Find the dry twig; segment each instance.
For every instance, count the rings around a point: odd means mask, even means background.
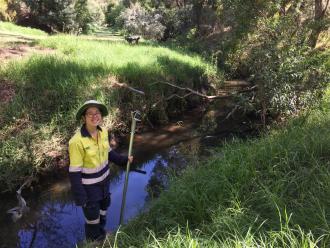
[[[143,95],[144,95],[146,94],[142,91],[136,89],[126,84],[127,83],[112,82],[112,86],[115,87],[122,88],[126,88],[136,93]]]

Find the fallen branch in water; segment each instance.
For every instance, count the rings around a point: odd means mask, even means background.
[[[189,92],[191,93],[184,94],[186,95],[181,96],[177,94],[173,94],[166,98],[164,100],[167,101],[171,99],[176,97],[179,98],[183,99],[187,97],[192,94],[194,93]],[[161,100],[157,102],[153,104],[152,103],[152,108],[156,107],[157,105],[163,101],[163,100]]]
[[[164,84],[173,87],[182,91],[188,91],[188,93],[181,95],[175,93],[169,96],[164,99],[161,99],[151,105],[151,108],[154,108],[159,104],[164,101],[167,101],[173,98],[178,98],[183,99],[191,95],[196,95],[202,98],[209,100],[222,99],[232,97],[239,94],[249,92],[256,91],[258,86],[254,85],[254,86],[228,93],[224,91],[222,95],[207,95],[199,92],[188,87],[182,87],[177,85],[170,82],[159,81],[161,82],[156,82],[150,85],[159,84]],[[143,95],[145,95],[145,93],[132,87],[125,83],[120,83],[114,80],[111,84],[112,87],[115,87],[126,88],[136,93]],[[237,104],[232,111],[227,114],[226,119],[228,119],[239,107]]]
[[[222,98],[226,98],[231,97],[240,93],[255,91],[257,87],[256,85],[251,87],[250,88],[237,91],[234,93],[232,93],[224,95],[211,95],[211,96],[203,94],[188,87],[182,87],[169,82],[157,82],[153,84],[159,84],[157,83],[164,84],[165,84],[178,89],[185,91],[189,91],[190,93],[201,97],[210,100]],[[191,94],[187,94],[182,97],[179,98],[183,98]],[[174,94],[172,95],[176,95],[178,94]],[[172,98],[171,95],[170,97]]]
[[[183,91],[186,91],[191,92],[181,96],[177,94],[173,94],[166,98],[165,100],[169,100],[175,97],[183,99],[184,98],[192,94],[196,95],[209,100],[231,97],[241,93],[249,92],[254,91],[258,88],[257,87],[256,85],[246,89],[236,91],[233,93],[226,94],[222,95],[206,95],[190,88],[188,87],[182,87],[172,83],[168,82],[156,82],[153,84],[165,84]],[[142,91],[134,88],[125,83],[120,83],[116,81],[115,81],[111,83],[112,88],[113,87],[121,88],[125,88],[142,95],[146,94]],[[157,105],[158,103],[158,102],[154,104],[152,105]]]
[[[182,87],[169,82],[157,82],[153,84],[159,84],[157,83],[164,84],[165,84],[183,91],[187,91],[190,92],[186,94],[182,96],[181,96],[175,93],[164,99],[166,101],[171,99],[175,97],[183,99],[193,94],[199,96],[208,100],[212,100],[216,99],[227,98],[232,97],[238,94],[243,93],[254,91],[258,88],[257,87],[256,85],[248,88],[246,89],[239,90],[232,93],[228,93],[223,95],[211,95],[211,96],[203,94],[190,88],[186,87]],[[161,100],[157,102],[151,105],[154,107],[158,105],[158,104],[163,101]],[[233,110],[236,111],[236,110],[237,109]]]
[[[122,88],[126,88],[136,93],[143,95],[144,95],[146,94],[142,91],[136,89],[126,84],[126,83],[113,82],[111,83],[112,87]]]
[[[18,201],[18,205],[15,207],[8,210],[7,211],[8,214],[12,214],[12,218],[13,222],[15,222],[23,216],[23,214],[29,211],[29,207],[28,207],[26,202],[24,198],[23,198],[21,194],[23,189],[26,185],[30,185],[32,181],[33,177],[31,176],[26,180],[16,192],[16,196]]]
[[[232,115],[237,111],[235,110],[237,110],[241,107],[239,105],[235,105],[235,107],[226,115],[225,120],[226,120]]]

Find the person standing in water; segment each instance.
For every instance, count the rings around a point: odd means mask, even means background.
[[[108,135],[108,131],[100,127],[104,116],[108,115],[108,111],[105,105],[95,100],[89,100],[84,103],[78,111],[75,119],[83,121],[83,125],[69,141],[69,155],[70,159],[69,174],[74,200],[77,206],[81,206],[85,217],[85,231],[86,239],[92,241],[105,239],[106,233],[105,229],[106,219],[106,213],[111,201],[109,190],[110,178],[109,162],[111,161],[120,166],[126,166],[128,159],[132,164],[133,160],[133,156],[128,157],[120,155],[110,148]]]

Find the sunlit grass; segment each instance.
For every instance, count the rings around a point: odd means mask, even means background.
[[[40,30],[31,28],[18,26],[12,23],[8,22],[4,22],[0,21],[0,47],[14,47],[15,49],[15,46],[21,44],[26,44],[33,45],[38,41],[36,40],[42,39],[47,37],[47,33],[44,32]]]
[[[23,35],[32,35],[45,36],[48,34],[43,31],[38,29],[37,29],[26,27],[19,26],[9,22],[6,22],[0,21],[0,31],[9,32],[18,34]]]
[[[100,41],[87,41],[77,37],[60,35],[61,36],[54,36],[40,42],[40,44],[49,47],[58,49],[67,55],[73,56],[74,58],[82,61],[87,60],[92,63],[101,63],[109,67],[113,67],[114,72],[118,72],[121,67],[131,64],[139,64],[139,67],[143,68],[148,66],[153,67],[156,72],[158,77],[166,77],[164,69],[170,70],[174,70],[171,74],[171,76],[176,75],[179,79],[185,74],[194,73],[189,80],[194,80],[193,75],[202,76],[195,73],[205,72],[206,76],[210,76],[217,73],[217,69],[201,59],[201,57],[196,55],[181,53],[162,46],[138,45],[131,45],[122,42]],[[159,71],[164,74],[158,74]],[[190,67],[191,71],[187,71]],[[169,67],[172,63],[173,65]],[[158,71],[155,68],[159,69]]]

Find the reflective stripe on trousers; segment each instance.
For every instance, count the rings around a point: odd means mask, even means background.
[[[88,202],[84,208],[83,206],[83,211],[85,218],[86,223],[85,224],[85,231],[86,239],[89,240],[94,240],[101,239],[105,237],[105,230],[104,230],[106,223],[106,211],[108,207],[110,204],[110,194],[109,196],[105,198],[100,201],[94,202]]]

